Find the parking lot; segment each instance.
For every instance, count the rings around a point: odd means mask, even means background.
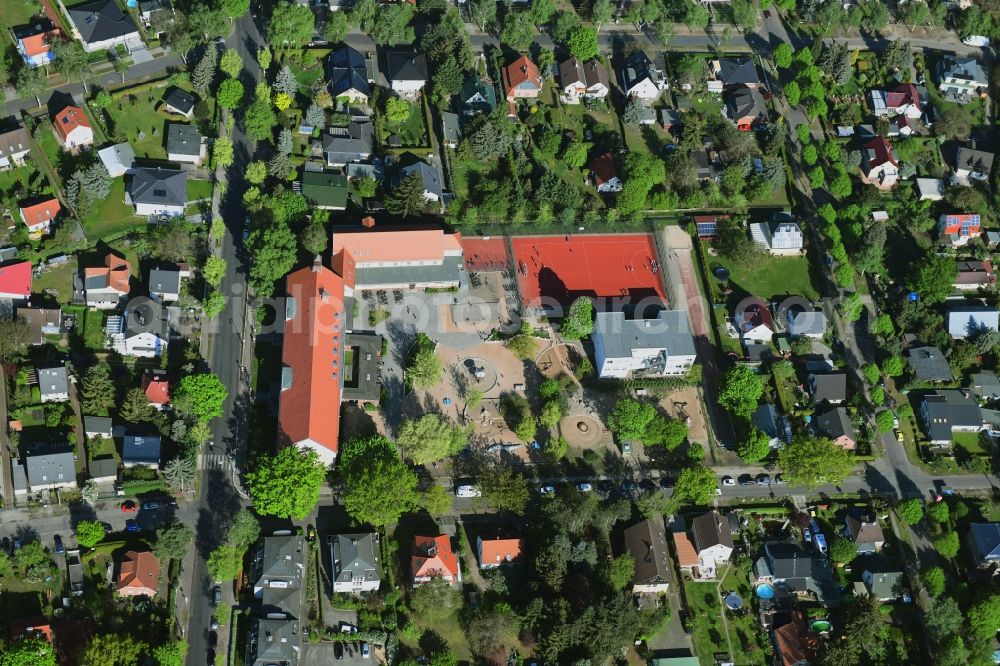
[[[330,643],[317,643],[303,642],[302,663],[309,664],[330,664],[334,663],[366,665],[384,663],[384,650],[370,645],[370,655],[366,659],[362,654],[362,642],[358,641]],[[342,657],[338,659],[336,655],[337,645],[343,650]]]

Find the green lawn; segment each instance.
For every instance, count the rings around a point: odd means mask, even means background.
[[[418,147],[427,145],[426,131],[422,103],[410,104],[410,114],[402,123],[390,123],[382,114],[379,124],[381,137],[384,142],[390,135],[397,134],[401,139],[404,147]]]
[[[473,159],[463,161],[455,161],[453,170],[454,180],[455,181],[453,185],[456,197],[461,198],[467,197],[469,192],[469,184],[470,176],[477,174],[484,174],[490,171],[494,164],[478,160]]]
[[[166,122],[186,122],[182,118],[157,110],[161,105],[162,97],[171,86],[165,86],[160,88],[152,88],[115,97],[114,101],[103,113],[109,135],[115,136],[118,129],[122,130],[132,146],[137,157],[152,159],[166,159],[165,140]]]
[[[982,437],[976,432],[955,432],[953,435],[954,444],[962,446],[969,454],[985,454],[989,452]]]
[[[83,332],[84,342],[88,349],[96,350],[100,350],[104,348],[104,335],[105,313],[98,310],[88,310],[85,315],[83,322],[84,327]]]
[[[42,14],[41,4],[35,0],[0,0],[0,25],[11,27],[17,26],[29,23],[34,16]]]
[[[730,286],[737,291],[741,290],[747,293],[767,300],[784,295],[801,295],[810,300],[816,300],[819,296],[811,281],[809,261],[804,255],[800,257],[769,257],[748,268],[741,267],[722,260],[718,257],[710,258],[710,271],[718,265],[723,265],[730,270]]]
[[[78,269],[78,264],[75,255],[64,265],[46,271],[39,276],[33,278],[32,289],[34,293],[44,293],[48,290],[53,290],[57,293],[55,297],[58,303],[68,303],[72,296],[72,277]]]
[[[205,199],[211,199],[213,190],[213,182],[206,180],[189,179],[187,182],[187,196],[189,202]]]
[[[84,228],[91,243],[108,238],[127,230],[145,225],[143,218],[135,216],[133,207],[125,203],[125,188],[124,179],[119,177],[112,180],[111,192],[108,197],[96,204],[84,220]]]

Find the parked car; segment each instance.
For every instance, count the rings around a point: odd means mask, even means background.
[[[343,660],[344,656],[344,650],[342,644],[339,642],[334,642],[334,655],[337,660]]]
[[[622,492],[633,492],[637,490],[637,484],[633,481],[623,481],[620,487]]]
[[[60,535],[56,534],[53,538],[54,542],[54,552],[57,554],[64,554],[65,551],[63,543]]]
[[[827,543],[824,534],[817,532],[814,537],[814,540],[817,551],[822,555],[826,555],[828,551]]]
[[[744,474],[739,476],[739,484],[742,486],[751,486],[755,484],[753,477],[749,474]]]
[[[768,475],[763,473],[756,476],[756,483],[759,485],[771,485],[771,477]]]
[[[132,519],[128,519],[125,524],[125,531],[134,533],[136,532],[140,532],[142,528],[136,521]]]
[[[590,492],[593,490],[593,486],[589,483],[581,483],[576,485],[578,492]]]
[[[211,621],[210,624],[210,629],[213,631],[217,631],[219,627],[219,624],[217,619],[213,616]]]
[[[551,494],[555,492],[555,487],[551,485],[545,485],[540,488],[540,493],[544,495]]]
[[[803,538],[804,542],[808,544],[812,542],[812,534],[809,528],[805,528],[803,531]]]
[[[736,484],[735,480],[732,477],[727,475],[722,477],[721,480],[723,486],[735,486]]]
[[[481,496],[481,492],[475,485],[461,485],[456,488],[455,496],[462,498],[475,498]]]
[[[362,657],[366,659],[370,658],[371,654],[370,653],[370,648],[368,643],[364,642],[362,645]]]
[[[121,511],[125,513],[135,513],[138,509],[136,502],[131,500],[127,500],[122,502],[120,506]]]
[[[208,639],[209,645],[213,650],[217,647],[218,641],[218,636],[216,631],[210,631]]]
[[[212,605],[216,606],[222,602],[222,591],[220,586],[217,585],[213,588]]]

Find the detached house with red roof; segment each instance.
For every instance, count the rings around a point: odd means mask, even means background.
[[[30,262],[19,262],[12,264],[0,266],[0,298],[17,302],[27,301],[31,296],[32,274],[32,267]]]
[[[119,565],[119,571],[115,586],[115,592],[120,596],[143,596],[156,597],[160,571],[160,564],[158,559],[151,551],[139,552],[131,550],[124,553],[123,558]]]
[[[609,151],[595,158],[588,163],[587,167],[590,171],[592,180],[594,185],[599,192],[617,192],[621,191],[623,184],[619,174],[617,162],[613,153]]]
[[[54,26],[48,18],[37,18],[29,25],[16,27],[11,30],[16,43],[16,49],[26,65],[32,68],[40,67],[51,63],[56,57],[50,46],[57,40],[62,39],[62,32]]]
[[[452,548],[450,539],[447,535],[431,536],[422,536],[418,535],[413,537],[411,560],[411,569],[414,586],[427,582],[435,578],[441,578],[450,583],[461,583],[462,579],[458,559]]]
[[[75,106],[67,106],[54,116],[53,123],[57,139],[64,149],[74,152],[85,146],[92,146],[94,142],[93,130],[83,110]]]
[[[87,305],[102,310],[115,309],[128,296],[130,289],[131,266],[128,261],[109,252],[105,258],[103,267],[87,267],[83,268],[82,287]]]
[[[883,137],[876,137],[863,146],[861,167],[864,182],[874,185],[881,189],[890,189],[896,186],[899,176],[899,158],[891,144]]]
[[[889,117],[902,116],[913,120],[920,119],[923,114],[919,91],[913,83],[905,83],[890,91],[882,90],[874,90],[870,93],[873,112],[876,117]]]
[[[339,423],[343,362],[343,338],[346,333],[344,311],[344,278],[324,267],[318,256],[312,266],[298,270],[286,277],[286,304],[279,413],[279,442],[316,451],[324,464],[329,465],[335,461],[339,448]]]
[[[169,404],[170,400],[169,392],[170,386],[165,374],[161,371],[147,371],[142,378],[141,387],[148,399],[151,406],[159,410],[163,409]]]
[[[979,236],[981,232],[981,218],[979,214],[945,214],[940,216],[938,226],[939,238],[945,243],[953,247],[962,247],[971,240]]]
[[[480,569],[487,569],[495,568],[507,564],[520,563],[522,556],[522,540],[518,538],[504,538],[498,536],[478,536],[477,541],[477,553]]]
[[[542,90],[542,81],[538,67],[526,56],[522,56],[503,69],[502,73],[503,89],[505,97],[510,103],[518,99],[536,99]]]
[[[30,238],[37,239],[48,233],[52,223],[57,217],[62,209],[58,200],[54,198],[49,199],[38,203],[23,206],[19,208],[21,218],[27,227]]]
[[[753,298],[742,304],[742,308],[734,312],[733,323],[737,329],[741,338],[755,342],[764,343],[770,343],[776,332],[776,327],[768,305],[764,300],[757,298]]]

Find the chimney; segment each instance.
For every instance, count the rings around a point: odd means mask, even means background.
[[[320,255],[316,255],[313,262],[312,269],[313,272],[319,272],[322,267],[322,259]]]
[[[367,216],[362,219],[361,223],[363,227],[368,228],[373,228],[375,225],[375,219],[371,216]]]

